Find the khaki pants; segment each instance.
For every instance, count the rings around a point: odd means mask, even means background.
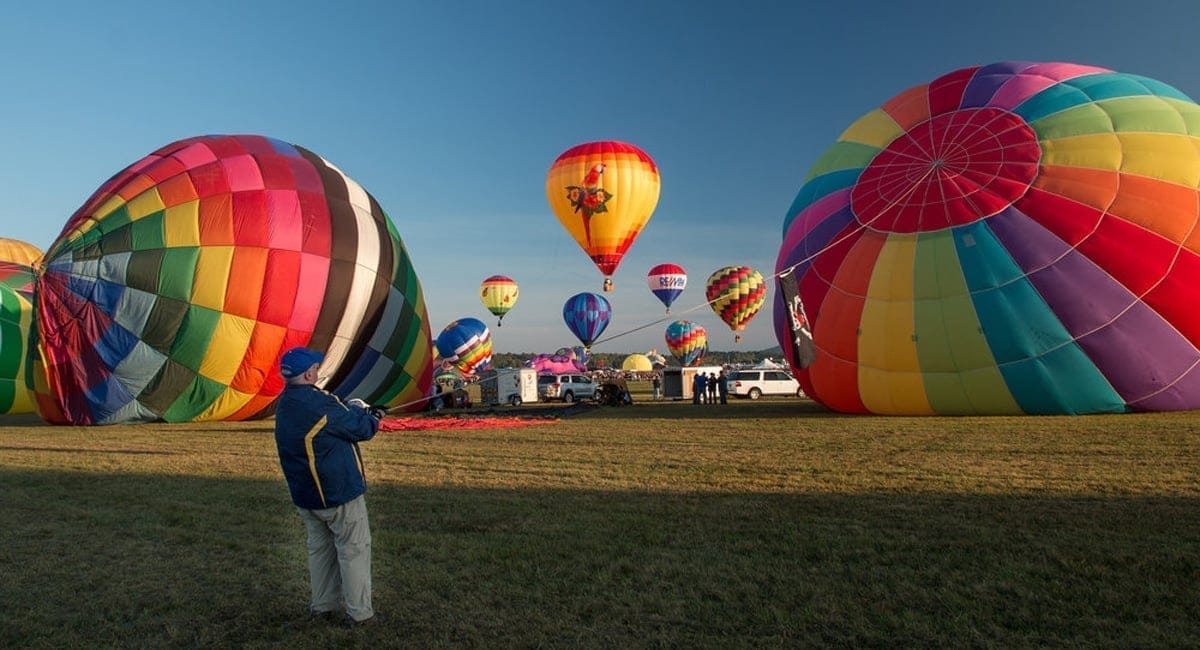
[[[312,597],[311,610],[316,612],[335,611],[344,606],[347,615],[359,622],[374,616],[371,600],[372,593],[371,574],[371,538],[365,498],[360,496],[338,507],[317,510],[297,509],[307,528],[307,545]]]

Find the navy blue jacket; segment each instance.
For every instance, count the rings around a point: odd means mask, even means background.
[[[281,464],[294,504],[304,509],[324,509],[342,505],[365,493],[366,486],[361,453],[356,443],[374,438],[380,423],[365,409],[345,404],[337,397],[312,385],[294,385],[288,384],[279,399],[275,417],[275,439]]]

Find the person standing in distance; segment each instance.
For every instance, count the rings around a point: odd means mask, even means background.
[[[288,350],[280,360],[280,373],[288,381],[277,403],[275,418],[275,438],[280,462],[293,502],[307,529],[307,548],[311,590],[310,619],[335,620],[339,609],[345,609],[344,624],[351,626],[380,620],[372,606],[371,560],[371,536],[365,499],[366,485],[359,442],[374,438],[385,411],[369,407],[359,399],[344,403],[336,396],[317,387],[323,354],[301,347]]]

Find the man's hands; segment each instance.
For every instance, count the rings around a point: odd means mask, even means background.
[[[374,418],[381,421],[387,414],[388,409],[384,406],[373,406],[368,404],[363,400],[358,398],[354,398],[347,401],[347,404],[365,410]]]

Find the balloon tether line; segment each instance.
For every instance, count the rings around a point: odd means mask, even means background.
[[[889,210],[899,204],[901,200],[909,198],[919,185],[935,171],[931,166],[919,180],[911,184],[905,193],[880,208],[876,216],[865,222],[860,222],[858,227],[835,240],[816,252],[784,269],[767,276],[768,279],[774,279],[791,272],[797,267],[810,262],[829,250],[869,227]],[[653,326],[674,318],[667,316],[615,334],[611,336],[594,341],[593,346],[619,338]],[[710,306],[720,299],[713,299],[696,305],[680,313],[686,314]]]

